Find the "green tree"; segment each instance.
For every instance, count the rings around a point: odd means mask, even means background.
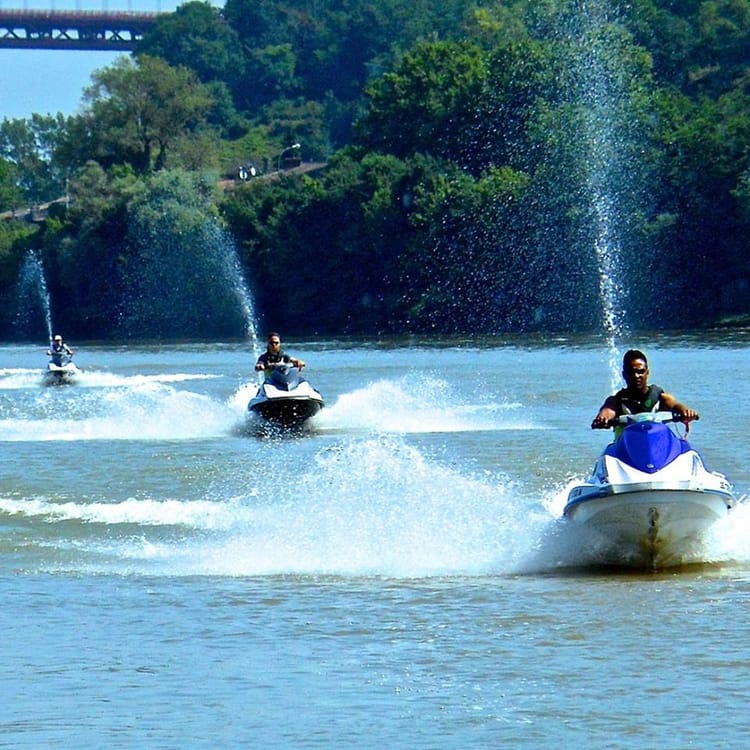
[[[289,98],[298,96],[319,101],[331,94],[340,103],[359,100],[363,88],[370,77],[386,70],[400,52],[407,50],[420,38],[454,38],[463,36],[462,22],[474,0],[419,0],[405,4],[402,0],[338,0],[322,3],[318,0],[227,0],[223,14],[241,39],[249,66],[247,79],[236,91],[238,106],[246,95],[250,107],[269,103],[261,98],[263,93]]]
[[[658,249],[652,268],[665,291],[663,307],[657,308],[662,321],[669,320],[672,324],[699,325],[707,320],[716,320],[725,312],[736,314],[747,308],[747,290],[750,286],[750,274],[746,238],[750,227],[743,203],[743,183],[750,166],[747,145],[750,141],[750,90],[746,81],[739,81],[734,90],[714,100],[705,97],[696,103],[679,94],[663,95],[655,100],[660,126],[654,133],[659,161],[660,182],[656,194],[656,217],[649,227],[651,241]],[[675,269],[702,269],[704,282],[697,286],[689,281],[690,274],[680,273]]]
[[[138,182],[128,203],[128,257],[123,267],[124,291],[120,329],[125,336],[141,338],[195,339],[243,337],[250,323],[246,318],[245,300],[242,295],[243,281],[237,262],[233,241],[225,231],[213,207],[213,186],[194,173],[190,174],[179,170],[165,170]]]
[[[67,125],[65,118],[61,115],[54,116],[42,116],[34,113],[30,119],[4,119],[0,125],[0,157],[14,166],[13,173],[16,180],[16,185],[22,192],[27,203],[31,204],[58,198],[65,193],[66,170],[54,157],[60,141],[65,137]],[[10,176],[6,172],[5,179]]]
[[[142,55],[135,62],[124,56],[111,66],[95,72],[92,85],[83,96],[88,105],[71,130],[78,144],[82,144],[96,160],[104,164],[130,164],[139,173],[161,169],[167,165],[169,152],[175,142],[189,134],[199,132],[214,104],[208,88],[197,81],[194,73],[185,67],[172,67],[160,59]],[[75,153],[75,144],[67,148]]]
[[[504,167],[490,170],[477,180],[455,166],[424,159],[415,159],[409,179],[407,220],[412,232],[411,240],[397,258],[397,287],[401,292],[399,311],[404,329],[413,331],[490,332],[528,329],[533,318],[533,299],[544,276],[532,274],[534,258],[525,239],[525,206],[528,195],[528,176]]]
[[[0,303],[9,305],[20,260],[33,241],[43,253],[56,319],[77,336],[235,336],[242,326],[224,269],[230,253],[206,168],[220,166],[231,173],[248,161],[272,173],[283,148],[300,141],[303,159],[327,159],[329,168],[314,177],[268,174],[229,190],[219,205],[236,238],[261,317],[285,330],[309,333],[436,331],[600,330],[606,322],[599,299],[604,261],[617,260],[606,269],[632,328],[701,325],[748,313],[750,270],[745,239],[750,231],[750,88],[746,74],[750,0],[640,0],[595,5],[573,0],[520,0],[477,6],[475,0],[381,0],[229,0],[222,13],[204,3],[189,3],[159,21],[136,55],[96,74],[80,117],[8,123],[0,131],[0,200],[15,201],[19,185],[32,196],[58,197],[64,177],[71,180],[71,207],[56,206],[41,229],[8,221],[0,238]],[[695,268],[702,269],[701,285],[693,284]]]
[[[396,259],[410,236],[402,199],[402,183],[409,171],[408,166],[393,156],[368,155],[361,159],[343,150],[333,160],[319,180],[289,177],[274,181],[251,183],[227,196],[222,210],[235,235],[242,238],[241,251],[254,292],[261,323],[309,333],[360,332],[376,333],[393,329],[389,321],[398,302]],[[283,304],[279,304],[279,294],[284,294]]]
[[[657,78],[663,82],[677,86],[682,92],[690,96],[708,94],[715,97],[729,90],[746,68],[750,47],[750,2],[746,0],[685,0],[677,4],[670,0],[636,0],[623,6],[628,25],[639,43],[648,48],[653,56]]]
[[[303,81],[296,76],[297,58],[290,43],[253,48],[246,52],[245,75],[235,88],[235,98],[239,108],[252,111],[278,99],[299,96],[303,90]]]
[[[6,211],[20,207],[23,203],[23,193],[18,184],[18,167],[11,161],[4,159],[0,159],[0,211]]]
[[[270,122],[268,133],[269,141],[277,147],[276,156],[281,150],[294,143],[300,142],[305,160],[315,160],[324,161],[328,153],[328,145],[324,107],[319,103],[312,101],[299,101],[279,100],[267,108],[266,114]]]
[[[359,125],[359,142],[368,148],[404,157],[416,153],[426,153],[458,161],[472,149],[472,132],[476,126],[477,104],[483,99],[487,77],[486,59],[482,49],[469,42],[425,42],[419,44],[405,57],[394,72],[386,74],[372,82],[367,89],[367,110]]]
[[[38,231],[37,227],[23,221],[0,220],[0,340],[8,341],[14,339],[18,334],[16,321],[19,305],[19,275],[25,254],[33,247],[33,243]]]
[[[143,55],[161,58],[173,67],[189,68],[195,72],[199,80],[205,83],[219,81],[232,88],[243,75],[244,62],[239,35],[227,24],[219,10],[208,3],[192,1],[179,6],[174,13],[161,15],[136,47],[136,57]]]
[[[66,330],[73,331],[78,338],[105,338],[115,335],[125,294],[122,281],[124,264],[127,258],[127,246],[129,227],[127,212],[128,197],[136,187],[136,177],[131,169],[121,168],[107,172],[97,163],[92,160],[79,169],[70,181],[70,207],[60,216],[52,216],[45,223],[38,241],[42,250],[55,323]]]

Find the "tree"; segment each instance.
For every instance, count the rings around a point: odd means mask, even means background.
[[[244,62],[239,35],[226,22],[218,9],[205,2],[188,2],[179,6],[174,13],[166,14],[159,17],[137,46],[136,57],[146,55],[163,59],[174,67],[185,67],[194,71],[201,82],[221,81],[231,88],[242,77]]]
[[[23,194],[18,184],[18,168],[14,163],[6,159],[0,159],[0,211],[5,211],[13,209],[22,205]]]
[[[398,287],[401,291],[403,326],[406,330],[462,332],[524,330],[534,327],[533,316],[534,302],[549,270],[536,260],[527,240],[524,206],[528,195],[528,177],[508,168],[490,169],[484,177],[475,179],[453,165],[419,159],[413,161],[408,219],[413,235],[411,241],[397,259]]]
[[[471,133],[476,124],[477,105],[484,95],[487,72],[485,55],[479,47],[468,42],[425,42],[417,45],[403,60],[396,70],[377,79],[367,88],[368,108],[359,126],[359,142],[369,148],[403,157],[416,153],[428,153],[457,161],[472,148]]]
[[[339,102],[348,103],[359,100],[368,78],[387,69],[401,52],[410,49],[417,40],[430,37],[451,39],[464,36],[462,22],[474,0],[412,0],[406,3],[401,0],[326,0],[227,0],[223,14],[240,38],[248,64],[247,77],[235,90],[238,108],[266,105],[275,89],[278,97],[289,98],[298,96],[317,101],[331,95]]]
[[[120,168],[107,172],[96,162],[91,161],[79,169],[70,181],[70,207],[60,215],[51,216],[44,224],[38,242],[43,256],[54,320],[65,330],[75,331],[77,337],[105,338],[115,334],[123,293],[122,266],[125,259],[128,234],[127,199],[134,189],[136,178],[132,170]]]
[[[247,53],[245,78],[239,81],[235,91],[235,98],[240,109],[254,110],[280,98],[299,95],[303,88],[302,82],[296,75],[297,59],[291,44],[282,44],[250,49]]]
[[[128,259],[123,265],[124,296],[122,305],[121,330],[125,335],[141,338],[212,338],[241,337],[249,327],[243,281],[237,261],[234,244],[213,209],[213,187],[194,174],[164,170],[138,183],[128,205]]]
[[[739,81],[732,91],[714,100],[705,97],[695,102],[684,96],[664,93],[653,101],[660,126],[653,134],[659,165],[660,183],[656,192],[656,217],[649,227],[651,242],[657,249],[651,271],[663,290],[663,308],[657,308],[660,318],[676,325],[698,325],[707,320],[717,319],[725,312],[746,312],[750,274],[746,239],[750,228],[750,218],[743,209],[743,181],[750,168],[747,145],[750,140],[750,87],[750,79]],[[703,271],[703,284],[690,283],[690,273],[679,273],[680,269]]]
[[[65,136],[67,122],[62,115],[48,116],[34,114],[28,119],[5,119],[0,125],[0,157],[12,165],[17,187],[21,190],[27,203],[36,203],[61,197],[64,192],[66,171],[54,157],[59,144]]]
[[[161,169],[167,165],[168,154],[175,141],[192,132],[197,132],[215,103],[208,88],[197,81],[195,74],[185,67],[172,67],[162,60],[144,55],[134,61],[122,56],[114,65],[95,72],[92,77],[94,82],[85,92],[84,99],[89,104],[78,120],[85,137],[78,139],[92,146],[95,158],[103,164],[129,163],[140,173]]]

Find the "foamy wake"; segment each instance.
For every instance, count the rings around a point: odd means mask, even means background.
[[[158,379],[138,378],[128,380],[127,387],[112,387],[92,389],[79,389],[78,385],[63,387],[67,389],[76,388],[74,406],[61,407],[49,389],[41,389],[36,404],[36,414],[0,420],[3,441],[131,440],[182,439],[228,435],[237,421],[237,416],[227,405],[205,395],[186,390],[178,390]]]
[[[134,498],[115,503],[0,498],[0,512],[25,518],[27,523],[60,526],[56,546],[74,546],[80,554],[75,568],[175,575],[201,574],[238,576],[279,574],[370,575],[409,577],[479,574],[507,569],[520,563],[539,531],[539,521],[531,521],[522,492],[505,476],[468,477],[427,457],[396,437],[356,439],[320,451],[304,474],[279,479],[272,497],[266,494],[267,478],[248,467],[247,492],[224,497],[219,493],[197,500]]]

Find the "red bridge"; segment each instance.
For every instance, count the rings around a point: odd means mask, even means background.
[[[154,23],[161,13],[157,12],[106,11],[6,10],[0,9],[0,48],[102,50],[107,51],[132,50],[143,35]]]

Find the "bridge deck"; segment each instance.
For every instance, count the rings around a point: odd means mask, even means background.
[[[145,33],[163,13],[153,12],[111,11],[5,10],[0,9],[0,48],[115,50],[132,50]]]

